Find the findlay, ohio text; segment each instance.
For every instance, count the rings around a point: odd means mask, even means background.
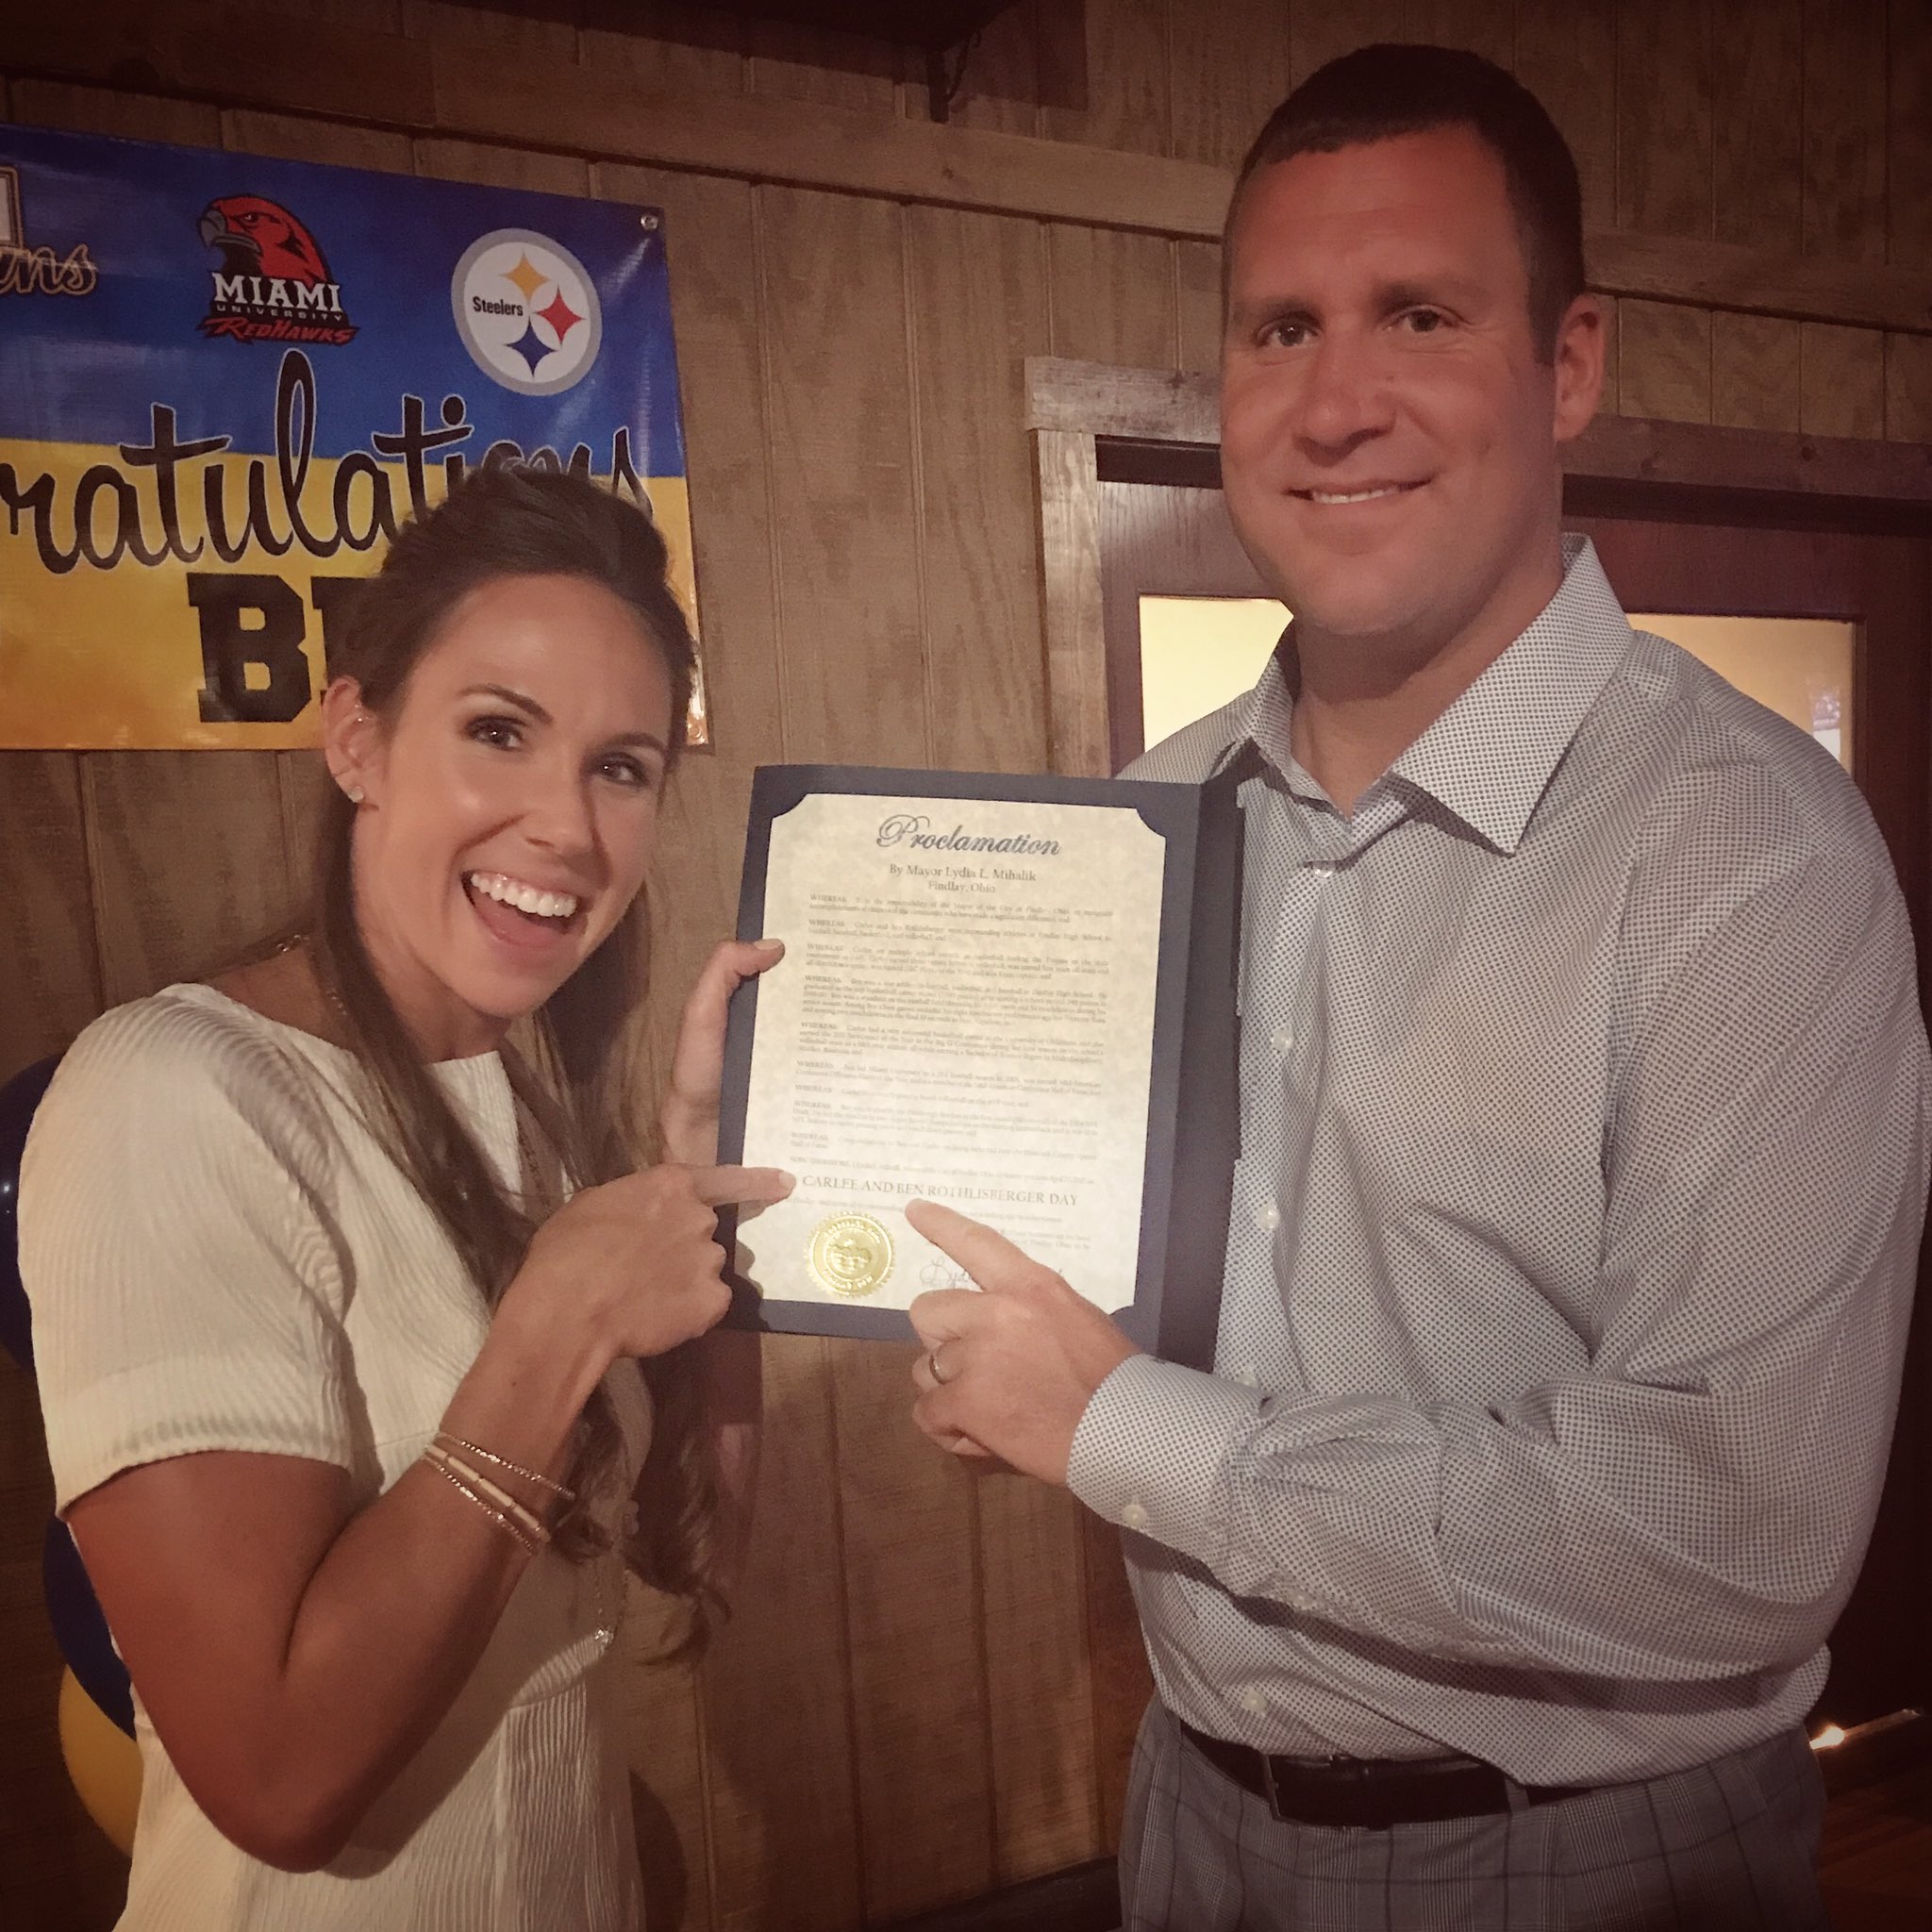
[[[916,850],[982,853],[1042,858],[1058,856],[1061,849],[1058,841],[1020,834],[998,837],[969,835],[959,824],[947,832],[932,832],[929,819],[921,814],[894,813],[881,823],[875,842],[883,849],[905,845]]]
[[[425,508],[428,458],[438,452],[447,481],[460,476],[469,460],[456,448],[475,435],[461,394],[443,398],[441,427],[426,426],[423,398],[403,394],[398,430],[369,435],[370,452],[351,451],[336,463],[328,522],[318,529],[302,502],[315,450],[318,400],[315,369],[301,349],[283,354],[276,385],[273,458],[246,458],[245,503],[238,529],[230,514],[226,476],[233,464],[213,463],[200,476],[207,542],[225,562],[235,563],[253,551],[277,558],[296,548],[313,558],[330,558],[343,548],[363,552],[392,537],[402,515]],[[0,497],[15,537],[26,517],[42,566],[56,575],[68,575],[82,561],[105,571],[127,558],[143,566],[195,562],[208,547],[184,536],[180,515],[181,467],[225,455],[234,440],[225,435],[178,441],[173,407],[153,402],[148,442],[119,444],[120,464],[97,463],[81,474],[65,511],[72,540],[63,544],[57,527],[57,481],[45,472],[24,483],[11,463],[0,463]],[[566,461],[549,448],[526,453],[516,443],[499,441],[482,454],[482,464],[511,462],[591,474],[591,451],[578,443]],[[648,499],[632,461],[627,425],[613,430],[608,469],[612,486],[649,509]],[[407,512],[397,511],[391,474],[378,458],[401,464],[410,498]],[[150,506],[130,472],[153,474],[152,511],[159,529],[150,527]],[[111,521],[100,529],[103,500],[111,505]]]

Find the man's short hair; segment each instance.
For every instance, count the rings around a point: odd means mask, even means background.
[[[1585,285],[1580,184],[1572,151],[1539,99],[1506,71],[1474,52],[1426,45],[1379,43],[1364,47],[1323,65],[1290,94],[1263,126],[1241,165],[1229,208],[1224,241],[1230,239],[1247,185],[1258,171],[1307,152],[1327,152],[1444,127],[1468,126],[1494,152],[1502,164],[1527,275],[1529,315],[1540,356],[1551,360],[1561,318]]]

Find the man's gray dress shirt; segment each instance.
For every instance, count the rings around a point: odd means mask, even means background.
[[[1824,1638],[1851,1585],[1876,1507],[1896,1397],[1927,1179],[1928,1081],[1910,931],[1885,846],[1855,785],[1824,750],[1664,641],[1631,630],[1587,541],[1569,539],[1563,587],[1543,613],[1343,817],[1291,756],[1286,648],[1251,692],[1147,754],[1130,776],[1199,782],[1237,759],[1245,824],[1241,1130],[1214,1375],[1137,1356],[1106,1381],[1079,1424],[1070,1476],[1076,1494],[1121,1526],[1160,1695],[1198,1728],[1275,1752],[1385,1757],[1472,1753],[1530,1784],[1604,1783],[1652,1775],[1727,1753],[1800,1720],[1824,1679]]]

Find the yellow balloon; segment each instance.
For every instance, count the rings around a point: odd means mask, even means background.
[[[92,1819],[125,1857],[130,1853],[140,1804],[142,1773],[138,1744],[100,1709],[70,1670],[63,1670],[58,1695],[58,1726],[63,1758],[75,1791]]]

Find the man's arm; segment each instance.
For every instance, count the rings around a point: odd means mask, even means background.
[[[1050,1338],[1083,1328],[1085,1357],[1100,1362],[1091,1307],[1069,1309],[1016,1251],[980,1267],[1001,1307],[977,1313],[959,1297],[929,1297],[914,1314],[940,1342],[942,1390],[921,1364],[922,1422],[1071,1488],[1099,1512],[1200,1562],[1228,1590],[1425,1655],[1643,1680],[1699,1679],[1799,1661],[1822,1641],[1856,1576],[1882,1482],[1914,1274],[1927,1170],[1927,1071],[1905,911],[1883,866],[1836,854],[1807,859],[1763,883],[1696,946],[1650,1000],[1638,1048],[1622,1073],[1606,1153],[1607,1218],[1591,1372],[1542,1383],[1506,1405],[1414,1404],[1376,1394],[1277,1397],[1123,1350],[1089,1400],[1070,1418],[1065,1392],[1027,1387],[1025,1363],[1082,1353]]]

